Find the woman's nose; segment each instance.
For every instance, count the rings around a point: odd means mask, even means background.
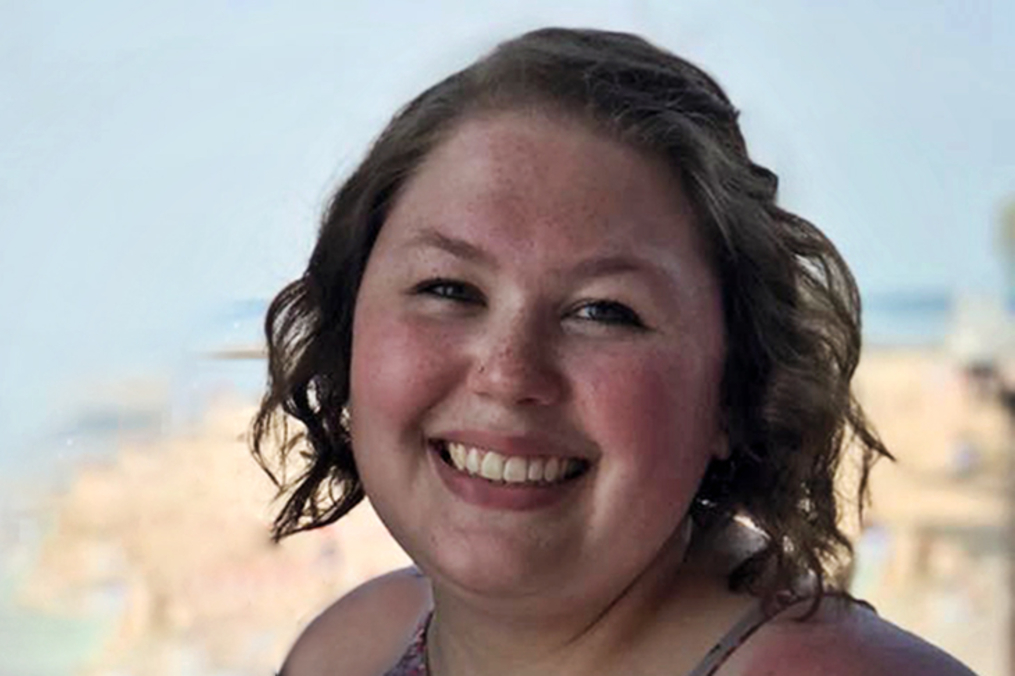
[[[515,320],[487,333],[481,341],[469,373],[469,385],[474,392],[482,396],[494,398],[508,405],[547,405],[555,403],[561,398],[564,390],[564,381],[556,363],[553,341],[530,322]]]

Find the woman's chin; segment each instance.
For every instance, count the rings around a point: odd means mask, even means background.
[[[567,579],[562,579],[561,568],[546,561],[521,560],[502,556],[481,557],[475,556],[475,552],[463,552],[461,556],[454,557],[444,556],[445,552],[441,552],[438,559],[421,565],[439,593],[441,588],[454,592],[456,596],[495,601],[507,601],[524,603],[530,600],[547,599],[565,590]]]

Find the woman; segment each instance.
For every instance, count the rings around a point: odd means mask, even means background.
[[[814,226],[776,206],[776,176],[750,161],[734,109],[718,85],[698,68],[631,35],[548,28],[524,35],[423,93],[396,116],[331,204],[305,275],[278,294],[267,316],[270,386],[255,423],[254,451],[264,465],[264,445],[281,429],[281,464],[296,447],[307,462],[275,524],[275,537],[333,523],[367,495],[388,529],[419,566],[368,583],[327,609],[301,636],[283,668],[286,676],[426,674],[437,676],[519,674],[965,674],[969,671],[941,652],[890,625],[841,591],[850,545],[840,529],[833,479],[848,438],[862,465],[861,498],[872,461],[887,455],[849,391],[860,348],[859,301],[854,281],[835,248]],[[288,415],[301,423],[298,434],[283,426]]]

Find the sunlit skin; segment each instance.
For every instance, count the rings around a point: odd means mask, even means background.
[[[469,635],[465,620],[478,632],[485,616],[509,635],[513,626],[572,641],[628,600],[643,610],[674,592],[683,564],[688,508],[709,461],[727,451],[719,402],[725,348],[719,284],[703,252],[694,217],[678,181],[661,163],[588,126],[530,110],[491,114],[465,120],[432,152],[402,190],[373,248],[357,299],[353,335],[350,408],[355,459],[368,495],[389,529],[432,580],[438,608],[432,660],[454,659],[454,646],[440,637]],[[586,470],[568,482],[516,491],[455,472],[435,449],[449,438],[504,453],[580,459]]]

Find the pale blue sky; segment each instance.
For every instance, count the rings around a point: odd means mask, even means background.
[[[839,244],[866,291],[880,293],[911,289],[990,290],[1002,284],[1000,261],[990,245],[1001,198],[1015,189],[1015,3],[999,0],[854,0],[832,3],[797,0],[660,0],[545,3],[526,0],[315,2],[192,0],[156,2],[0,0],[0,423],[0,463],[25,454],[88,398],[91,386],[169,367],[192,347],[203,325],[232,301],[267,298],[298,273],[311,245],[317,214],[330,189],[352,166],[395,108],[430,83],[511,34],[546,24],[583,25],[636,31],[696,61],[717,76],[743,111],[744,128],[756,157],[781,174],[784,204],[815,221]]]

